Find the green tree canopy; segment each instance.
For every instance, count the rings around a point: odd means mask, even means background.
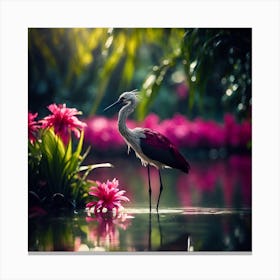
[[[67,103],[69,107],[74,106],[84,111],[86,115],[101,113],[103,108],[117,98],[121,92],[134,89],[140,90],[142,95],[141,102],[136,113],[138,119],[143,119],[150,109],[162,117],[168,117],[175,112],[180,112],[191,117],[198,115],[216,118],[221,117],[224,111],[234,112],[238,116],[242,118],[250,116],[251,104],[251,29],[241,28],[236,29],[188,28],[88,28],[30,28],[28,37],[29,97],[29,110],[42,112],[50,102]]]

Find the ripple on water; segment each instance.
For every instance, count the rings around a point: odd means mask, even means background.
[[[251,209],[242,209],[220,208],[215,208],[195,207],[186,207],[182,208],[164,208],[160,209],[157,213],[156,209],[152,209],[151,213],[154,214],[173,214],[192,215],[215,215],[236,214],[243,214],[250,213]],[[128,208],[127,207],[126,212],[130,214],[146,214],[150,213],[150,212],[149,208]]]

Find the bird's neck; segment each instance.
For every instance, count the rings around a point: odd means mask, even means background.
[[[126,121],[128,117],[134,110],[136,106],[136,104],[135,104],[130,103],[121,108],[120,112],[119,110],[118,121],[118,128],[120,132],[125,138],[130,134],[131,134],[131,130],[126,126]]]

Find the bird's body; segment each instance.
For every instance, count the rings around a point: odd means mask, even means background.
[[[130,130],[130,136],[122,134],[128,146],[128,149],[132,148],[135,151],[136,155],[141,161],[144,166],[146,166],[149,164],[157,168],[157,169],[164,168],[175,168],[187,173],[189,169],[189,165],[178,151],[174,145],[163,135],[150,129],[146,128],[137,128]]]
[[[106,110],[118,104],[122,104],[124,106],[119,110],[118,121],[118,129],[128,146],[128,153],[131,147],[135,152],[136,156],[140,159],[143,165],[148,167],[149,186],[150,202],[150,211],[151,209],[151,196],[150,175],[149,166],[151,165],[155,167],[159,170],[160,182],[160,192],[157,204],[157,211],[158,208],[160,197],[163,187],[161,178],[160,169],[168,167],[178,169],[188,174],[190,168],[189,164],[174,145],[170,141],[170,140],[163,135],[157,132],[147,128],[137,128],[131,129],[126,126],[126,118],[136,109],[137,102],[136,91],[124,92],[117,101],[105,109]]]

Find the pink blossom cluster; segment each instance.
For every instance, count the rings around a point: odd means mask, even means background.
[[[119,190],[119,184],[118,180],[114,178],[113,181],[106,180],[108,181],[106,183],[102,183],[98,181],[96,181],[97,186],[92,186],[90,189],[89,194],[97,198],[98,198],[98,200],[87,203],[86,208],[93,208],[94,206],[94,213],[97,214],[101,212],[102,214],[103,210],[110,211],[114,210],[115,208],[117,213],[119,211],[118,210],[123,208],[122,205],[122,201],[127,202],[130,200],[124,195],[126,191],[122,190]]]
[[[67,143],[69,139],[69,131],[73,132],[77,138],[80,138],[80,130],[84,128],[87,125],[81,121],[75,116],[83,113],[79,111],[75,108],[68,108],[67,109],[66,104],[52,104],[47,107],[52,114],[48,116],[41,120],[42,128],[47,128],[54,127],[54,132],[61,137],[64,143]]]
[[[37,134],[40,128],[44,129],[53,128],[56,135],[60,136],[64,143],[67,144],[71,131],[72,131],[77,138],[80,138],[80,134],[87,124],[81,121],[75,116],[83,113],[74,108],[67,108],[65,104],[52,104],[47,107],[52,114],[49,115],[38,121],[34,120],[38,117],[38,113],[34,113],[28,112],[28,135],[29,141],[33,144],[37,139]]]
[[[226,114],[222,123],[217,122],[213,120],[205,120],[201,118],[190,120],[181,114],[177,114],[172,118],[161,121],[157,115],[152,113],[150,114],[140,123],[130,120],[127,121],[128,127],[133,128],[138,126],[152,129],[161,133],[177,146],[183,148],[197,148],[201,147],[206,148],[217,148],[227,146],[227,147],[238,148],[246,147],[251,140],[251,122],[246,120],[241,123],[237,122],[232,114]],[[110,149],[111,150],[122,148],[126,145],[118,130],[116,118],[109,119],[102,116],[96,116],[86,120],[87,126],[85,133],[85,139],[97,149],[104,150]]]
[[[40,126],[36,120],[35,121],[36,117],[37,119],[38,113],[33,114],[30,112],[28,112],[28,137],[29,141],[33,144],[36,140],[36,136],[38,129],[39,131]]]
[[[87,123],[87,127],[85,130],[85,140],[91,143],[94,149],[96,148],[98,149],[105,150],[109,148],[112,149],[117,149],[123,145],[124,145],[124,142],[118,131],[117,126],[117,119],[109,119],[105,117],[100,116],[96,116],[84,121]]]

